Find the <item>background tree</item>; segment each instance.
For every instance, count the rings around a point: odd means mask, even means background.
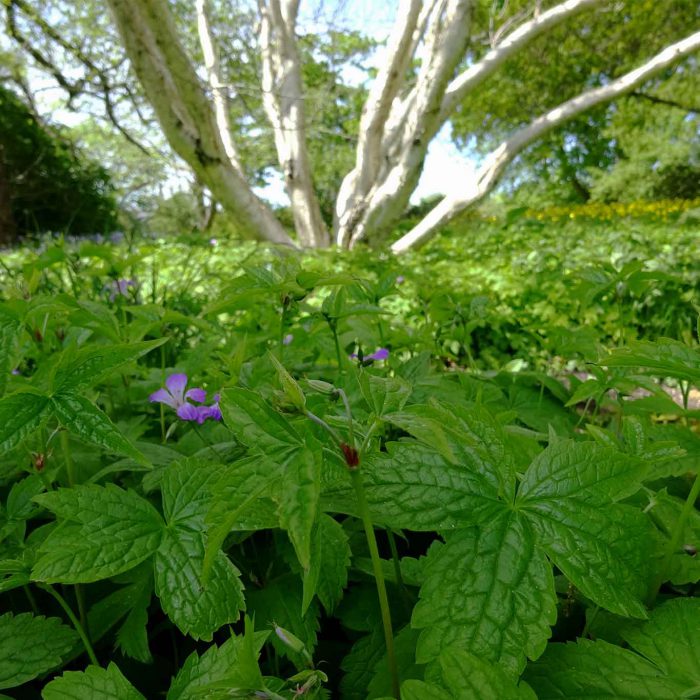
[[[24,234],[51,231],[78,233],[109,232],[117,226],[117,214],[109,177],[101,166],[85,158],[65,136],[40,124],[31,111],[12,93],[0,87],[0,246],[12,243]]]
[[[485,196],[500,180],[511,161],[563,125],[585,113],[593,116],[563,135],[551,158],[585,198],[591,186],[579,176],[580,164],[615,156],[607,149],[589,149],[587,132],[596,133],[611,119],[602,106],[659,78],[668,78],[676,65],[700,46],[700,32],[683,36],[700,25],[697,4],[686,0],[644,1],[568,0],[564,2],[459,0],[400,0],[393,29],[375,79],[369,85],[359,120],[353,162],[338,188],[333,209],[332,239],[349,248],[361,241],[382,244],[396,227],[418,182],[432,138],[452,119],[457,137],[471,146],[478,137],[483,161],[473,179],[465,173],[465,189],[444,199],[410,232],[391,245],[397,253],[428,239],[446,221]],[[327,204],[322,206],[317,171],[322,161],[312,155],[313,120],[319,112],[311,98],[308,65],[318,60],[318,41],[312,50],[304,49],[307,37],[298,25],[299,0],[260,0],[256,3],[199,0],[194,4],[156,0],[108,0],[124,48],[114,42],[105,54],[112,62],[91,67],[60,34],[71,29],[63,22],[55,22],[51,11],[61,13],[63,3],[52,1],[50,11],[32,17],[23,0],[2,0],[8,8],[41,35],[44,44],[87,66],[83,85],[96,86],[101,72],[124,71],[124,50],[141,87],[134,90],[127,81],[106,81],[138,104],[146,97],[171,149],[189,165],[197,179],[236,219],[242,231],[252,237],[291,244],[292,240],[274,212],[255,192],[256,172],[274,160],[290,197],[295,228],[301,245],[325,245],[328,240]],[[357,109],[358,90],[347,96],[328,95],[329,115],[344,101],[344,109]],[[36,44],[14,37],[30,56]],[[31,59],[40,66],[47,49]],[[274,148],[270,148],[265,132],[273,134]],[[80,51],[95,48],[88,42]]]

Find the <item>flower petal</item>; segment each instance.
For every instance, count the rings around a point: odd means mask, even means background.
[[[192,388],[185,393],[185,399],[191,399],[198,403],[203,403],[206,399],[206,391],[200,388]]]
[[[373,353],[364,357],[365,360],[386,360],[389,356],[389,350],[385,348],[381,348],[374,353]]]
[[[170,392],[178,407],[179,406],[184,403],[184,392],[188,379],[187,375],[183,373],[177,373],[169,376],[166,380],[165,385]]]
[[[194,405],[187,403],[182,403],[177,409],[177,414],[180,419],[187,421],[191,421],[195,420],[199,421],[200,414],[199,409],[202,407],[195,407]]]
[[[156,402],[165,404],[173,408],[177,408],[175,401],[169,392],[166,389],[162,388],[157,391],[153,393],[149,396],[149,402]]]

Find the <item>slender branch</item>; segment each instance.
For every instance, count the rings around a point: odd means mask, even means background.
[[[391,250],[396,253],[404,252],[415,245],[423,244],[437,232],[438,228],[463,210],[481,199],[493,189],[505,168],[521,151],[538,138],[570,119],[595,106],[629,93],[659,72],[681,59],[700,49],[700,32],[697,32],[667,47],[641,66],[623,75],[604,86],[587,91],[555,107],[515,133],[491,152],[471,182],[466,186],[461,194],[446,197],[434,208],[410,231],[391,246]]]
[[[640,98],[649,101],[654,104],[663,105],[680,109],[687,112],[691,112],[700,113],[700,105],[696,106],[683,104],[676,101],[663,98],[640,91],[634,91],[630,93],[630,97]]]
[[[464,97],[512,56],[521,50],[537,37],[575,15],[596,5],[601,4],[602,0],[568,0],[540,14],[533,19],[521,25],[502,40],[480,60],[462,73],[449,84],[441,105],[441,120],[444,121]]]

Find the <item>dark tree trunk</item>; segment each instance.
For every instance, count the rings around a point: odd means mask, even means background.
[[[18,234],[17,228],[12,209],[11,189],[11,185],[4,159],[3,147],[0,144],[0,246],[7,246],[17,241]]]

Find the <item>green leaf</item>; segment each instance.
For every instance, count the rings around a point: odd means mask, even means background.
[[[540,700],[560,700],[564,698],[574,698],[582,700],[677,700],[683,697],[684,684],[667,677],[653,664],[633,652],[605,642],[581,639],[575,644],[551,644],[541,659],[526,670],[525,679],[532,686]]]
[[[344,673],[340,681],[341,696],[346,700],[366,700],[368,686],[373,677],[375,667],[385,656],[386,650],[384,638],[380,622],[371,630],[371,632],[354,643],[349,653],[345,655],[341,663],[341,668]]]
[[[164,611],[183,633],[198,639],[211,640],[214,632],[225,624],[236,621],[244,604],[240,573],[222,552],[218,551],[213,561],[211,574],[204,586],[200,577],[204,566],[205,548],[205,519],[212,497],[212,487],[220,478],[223,467],[194,459],[187,459],[170,466],[164,475],[161,485],[167,529],[155,557],[156,591]]]
[[[224,625],[238,620],[240,610],[244,609],[243,587],[240,580],[240,573],[228,559],[223,552],[219,552],[213,564],[210,577],[204,587],[200,579],[204,558],[204,533],[190,531],[183,527],[167,529],[155,558],[155,575],[156,591],[164,611],[184,635],[188,634],[196,639],[211,640],[214,632]]]
[[[626,616],[646,618],[645,608],[640,601],[645,592],[648,580],[652,541],[648,523],[641,513],[628,506],[614,505],[614,501],[635,494],[646,471],[646,465],[638,459],[589,442],[557,441],[538,456],[527,470],[518,495],[517,506],[531,519],[542,546],[553,561],[580,591],[605,609]]]
[[[632,342],[628,346],[616,349],[600,363],[612,367],[629,367],[645,369],[660,377],[673,377],[696,382],[700,381],[700,353],[696,350],[681,342],[668,338],[659,338],[653,342],[647,341]]]
[[[84,672],[69,671],[47,684],[42,691],[43,700],[93,700],[145,700],[143,695],[125,678],[115,663],[110,663],[106,669],[95,666],[88,666]]]
[[[700,683],[700,598],[676,598],[666,602],[651,613],[649,621],[639,627],[623,630],[622,635],[626,642],[637,652],[641,654],[663,671],[668,676],[684,684],[687,690],[693,690],[697,693]],[[683,697],[691,697],[688,693]]]
[[[515,490],[515,464],[501,425],[489,411],[480,405],[466,408],[457,404],[448,406],[433,400],[429,405],[415,405],[407,407],[403,412],[384,415],[385,419],[412,434],[421,441],[439,451],[446,459],[478,475],[503,498],[512,500]]]
[[[488,525],[461,530],[451,533],[444,547],[429,550],[425,567],[425,579],[420,591],[420,600],[413,611],[412,626],[422,629],[416,652],[417,662],[425,663],[437,658],[444,649],[455,644],[489,662],[499,663],[513,675],[519,675],[527,658],[534,659],[542,653],[556,617],[556,600],[551,569],[544,555],[535,545],[535,538],[528,521],[515,513],[505,510]]]
[[[243,388],[233,388],[222,390],[220,404],[224,421],[240,441],[251,450],[262,453],[271,458],[283,459],[302,445],[302,440],[290,423],[282,416],[271,408],[264,399],[254,392]]]
[[[219,465],[214,465],[208,462],[191,458],[181,460],[174,464],[170,465],[164,474],[161,483],[161,489],[163,501],[163,513],[168,526],[195,529],[201,529],[211,504],[212,494],[212,488],[221,478],[223,467]]]
[[[302,587],[297,575],[286,574],[268,582],[264,588],[251,588],[247,591],[246,600],[249,615],[253,616],[257,619],[276,624],[292,633],[303,642],[307,651],[312,655],[316,646],[317,638],[319,608],[314,601],[305,614],[301,615]],[[299,668],[308,666],[304,656],[293,651],[274,634],[270,634],[270,640],[278,654],[286,656]]]
[[[595,505],[603,505],[623,499],[637,492],[649,468],[641,459],[589,442],[575,442],[567,440],[557,440],[535,458],[528,469],[519,489],[518,502],[523,506],[536,502],[566,498]]]
[[[307,447],[295,454],[284,468],[277,497],[279,501],[280,526],[287,531],[300,563],[305,570],[309,569],[311,562],[311,535],[317,519],[320,493],[321,465],[320,451]]]
[[[133,584],[134,593],[128,614],[117,632],[116,640],[117,646],[125,655],[143,663],[152,663],[152,657],[149,647],[147,627],[148,619],[148,610],[153,589],[151,577],[148,577],[147,582],[143,584]]]
[[[303,591],[302,614],[306,612],[314,595],[318,596],[326,611],[329,615],[342,596],[342,592],[347,584],[347,573],[350,562],[351,553],[347,535],[340,524],[328,515],[322,513],[313,534],[310,564],[309,569],[304,573],[303,584]]]
[[[244,637],[232,636],[220,646],[212,645],[201,657],[195,651],[188,657],[173,680],[167,694],[167,700],[183,700],[211,698],[215,696],[225,698],[226,690],[219,690],[218,694],[208,693],[207,689],[231,678],[240,668],[244,656],[243,649]],[[258,654],[270,632],[256,632],[253,641],[255,654]]]
[[[211,568],[226,537],[232,531],[265,529],[278,527],[277,507],[270,497],[282,468],[260,457],[255,457],[236,461],[228,467],[217,483],[212,486],[212,498],[211,505],[206,517],[206,521],[209,529],[201,581],[206,584],[211,573]]]
[[[407,625],[396,633],[394,637],[395,658],[400,679],[404,680],[411,679],[419,679],[423,677],[424,668],[416,663],[415,651],[418,632]],[[373,675],[367,687],[368,698],[390,697],[392,692],[392,680],[389,670],[388,658],[384,647],[382,657],[374,664]]]
[[[538,700],[531,689],[526,685],[518,686],[511,677],[498,666],[487,662],[463,649],[455,648],[448,648],[441,653],[439,660],[443,680],[446,686],[451,692],[450,696],[456,700]]]
[[[51,404],[58,419],[64,427],[80,439],[104,449],[111,453],[118,454],[130,457],[142,464],[149,464],[145,458],[119,431],[111,421],[108,416],[87,399],[81,396],[73,394],[57,394],[51,400]]]
[[[18,392],[0,399],[0,455],[7,453],[21,442],[33,431],[39,428],[48,418],[50,414],[50,402],[47,397],[29,392]]]
[[[401,696],[402,700],[453,700],[453,696],[443,688],[437,686],[420,680],[407,680],[401,686]]]
[[[54,376],[53,388],[55,393],[72,393],[100,383],[107,378],[117,369],[139,358],[167,342],[169,338],[162,338],[157,340],[146,341],[130,344],[118,344],[99,346],[92,346],[78,349],[72,348],[66,349]]]
[[[526,678],[536,691],[540,700],[568,697],[596,700],[627,698],[637,700],[666,700],[695,697],[700,686],[700,602],[696,599],[673,599],[655,609],[646,623],[633,628],[623,628],[622,634],[634,651],[624,649],[602,641],[579,640],[577,644],[551,644],[540,660],[526,669]]]
[[[8,378],[13,368],[12,365],[15,359],[15,350],[21,331],[22,325],[18,316],[6,308],[0,307],[0,398],[5,392]]]
[[[404,528],[416,531],[429,531],[454,528],[487,519],[503,507],[498,498],[497,487],[489,479],[465,466],[453,464],[432,450],[418,443],[388,443],[387,452],[370,455],[362,468],[362,477],[367,499],[374,522],[398,529]],[[349,485],[338,483],[323,489],[323,509],[357,515],[354,493]]]
[[[153,554],[158,547],[163,531],[162,519],[150,503],[131,491],[125,491],[112,484],[105,487],[93,485],[82,485],[69,489],[61,489],[34,497],[36,502],[52,511],[63,521],[46,539],[39,548],[40,556],[32,570],[32,580],[50,582],[73,583],[86,583],[110,577],[133,568]]]
[[[64,657],[68,655],[79,640],[76,632],[62,623],[60,619],[33,615],[26,613],[15,615],[8,612],[0,617],[0,689],[11,688],[22,684],[60,665]]]
[[[399,411],[403,408],[411,393],[412,387],[410,383],[398,377],[381,377],[371,374],[361,368],[357,370],[357,379],[363,397],[374,414],[380,418],[386,414]]]
[[[268,352],[267,357],[276,369],[279,381],[286,396],[292,405],[300,411],[304,411],[306,403],[306,399],[302,390],[297,382],[280,362],[272,353]]]

